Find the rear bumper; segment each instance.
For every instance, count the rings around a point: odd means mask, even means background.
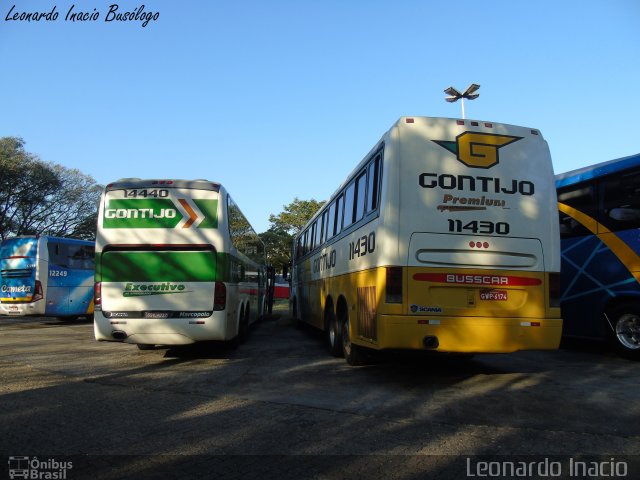
[[[41,316],[45,314],[45,305],[43,301],[35,301],[37,302],[19,303],[0,303],[0,315],[15,316]]]
[[[506,353],[522,350],[550,350],[559,348],[562,331],[562,318],[500,318],[478,317],[450,317],[404,316],[380,315],[378,326],[378,341],[376,345],[354,339],[354,343],[378,349],[405,349],[468,353]],[[434,348],[425,348],[425,337],[436,337],[438,346]]]
[[[96,340],[136,344],[173,345],[182,345],[194,343],[199,341],[216,340],[230,340],[235,334],[235,328],[232,333],[227,325],[226,312],[214,312],[213,316],[202,318],[176,318],[166,319],[136,318],[120,319],[106,318],[101,311],[95,311],[94,316],[94,334]]]

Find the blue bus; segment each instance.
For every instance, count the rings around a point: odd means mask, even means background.
[[[45,236],[21,236],[4,240],[0,245],[0,315],[21,316],[52,316],[70,319],[75,317],[93,315],[93,289],[95,246],[93,242],[74,239]]]
[[[561,309],[564,322],[563,335],[570,337],[577,337],[609,340],[623,357],[640,359],[640,153],[558,175],[556,177],[559,210],[562,253],[561,276]]]

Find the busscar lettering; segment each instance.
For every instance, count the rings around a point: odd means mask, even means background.
[[[478,275],[469,275],[447,274],[446,279],[446,283],[469,284],[494,285],[509,285],[509,278],[504,276]]]

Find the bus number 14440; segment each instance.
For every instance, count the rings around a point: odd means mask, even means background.
[[[499,222],[495,223],[490,221],[478,221],[474,220],[465,224],[460,220],[448,219],[449,232],[462,233],[469,232],[475,234],[481,234],[492,235],[490,234],[508,235],[510,230],[508,222]]]
[[[364,235],[358,239],[354,242],[349,242],[349,261],[354,259],[374,252],[375,248],[375,232],[372,232],[367,235]]]

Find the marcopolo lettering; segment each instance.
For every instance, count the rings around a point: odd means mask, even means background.
[[[105,218],[110,219],[118,218],[119,219],[143,218],[158,219],[167,218],[172,219],[176,217],[177,213],[176,209],[160,209],[158,212],[151,208],[128,209],[120,208],[115,209],[105,209]]]
[[[423,188],[434,188],[438,187],[445,190],[456,190],[489,193],[518,194],[526,196],[534,195],[535,191],[535,187],[532,182],[524,180],[512,179],[507,181],[503,181],[499,178],[480,176],[458,175],[430,173],[423,173],[419,175],[419,185]]]

